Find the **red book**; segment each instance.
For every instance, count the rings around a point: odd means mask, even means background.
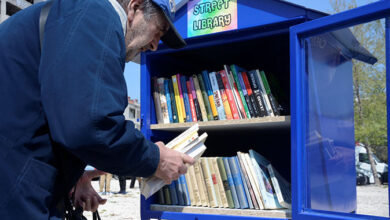
[[[191,113],[193,122],[197,122],[197,119],[195,107],[192,93],[192,88],[190,82],[191,81],[188,81],[186,82],[188,94],[190,106]]]
[[[259,108],[258,108],[255,100],[254,95],[251,88],[249,80],[247,76],[246,72],[241,72],[242,76],[245,86],[247,90],[248,96],[252,104],[254,112],[257,118],[258,117],[260,116]]]
[[[238,112],[237,107],[235,103],[231,87],[230,87],[227,76],[225,70],[220,71],[220,72],[224,86],[225,86],[225,92],[227,96],[229,103],[233,116],[234,119],[240,119]]]
[[[231,73],[230,76],[231,74],[232,83],[234,88],[233,89],[235,93],[237,98],[236,97],[237,101],[238,107],[240,111],[242,116],[244,116],[241,118],[247,118],[245,110],[243,106],[243,104],[240,96],[238,90],[238,86],[237,88],[236,82],[235,82],[233,77]]]

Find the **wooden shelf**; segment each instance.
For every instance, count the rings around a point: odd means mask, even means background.
[[[204,122],[193,122],[181,123],[159,124],[153,124],[149,127],[153,130],[176,131],[183,131],[190,127],[196,123],[200,124],[199,125],[199,129],[204,131],[217,130],[221,131],[222,130],[228,130],[233,129],[231,130],[244,129],[257,129],[280,128],[290,128],[290,116],[276,116],[274,117],[269,116],[265,117],[249,119],[225,120],[210,121]]]
[[[191,206],[187,206],[165,205],[151,204],[150,209],[153,211],[163,211],[174,212],[187,213],[208,214],[223,215],[242,216],[261,217],[278,218],[282,218],[291,219],[291,209],[269,210],[264,210],[242,209],[237,209],[217,208],[199,207]]]

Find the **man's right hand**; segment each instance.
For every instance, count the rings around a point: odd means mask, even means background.
[[[170,184],[174,180],[178,180],[179,176],[187,172],[187,168],[186,163],[193,165],[195,161],[192,157],[177,151],[168,148],[161,142],[154,143],[159,147],[160,155],[160,160],[156,171],[154,175],[159,178],[163,180],[166,184]]]

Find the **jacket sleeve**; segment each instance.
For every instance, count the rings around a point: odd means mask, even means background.
[[[150,176],[155,172],[159,161],[159,150],[157,146],[148,140],[135,128],[133,123],[124,119],[123,112],[127,104],[127,92],[125,80],[123,74],[125,59],[125,49],[123,33],[118,16],[107,1],[96,1],[90,0],[80,9],[69,9],[66,13],[54,4],[52,10],[57,12],[50,15],[46,26],[39,73],[43,111],[46,116],[53,142],[68,150],[85,162],[101,170],[119,175]]]

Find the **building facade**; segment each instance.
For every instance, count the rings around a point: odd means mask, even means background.
[[[128,105],[125,110],[124,113],[126,120],[130,120],[134,123],[136,128],[139,129],[140,129],[140,104],[139,104],[137,99],[134,99],[134,100],[129,97],[128,98]]]

